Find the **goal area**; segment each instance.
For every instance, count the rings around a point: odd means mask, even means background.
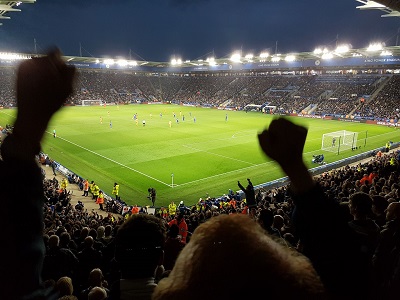
[[[321,150],[331,152],[335,152],[339,153],[341,151],[345,150],[352,149],[357,146],[358,132],[355,132],[344,130],[338,131],[323,134],[322,139],[322,143]]]
[[[81,105],[84,106],[99,106],[103,105],[103,101],[101,100],[81,100]]]

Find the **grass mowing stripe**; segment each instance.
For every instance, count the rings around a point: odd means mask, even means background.
[[[156,181],[167,186],[171,186],[170,185],[160,180],[153,177],[142,172],[125,165],[112,159],[98,153],[82,146],[75,143],[64,138],[58,137],[57,138],[62,140],[73,145],[86,151],[96,155],[102,158],[118,165],[135,172],[141,175]],[[51,135],[54,133],[47,131],[45,132]]]

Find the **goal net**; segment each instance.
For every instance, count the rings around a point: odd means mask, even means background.
[[[99,106],[103,105],[103,101],[101,100],[81,100],[82,106]]]
[[[323,150],[331,152],[338,152],[344,150],[353,149],[351,148],[357,147],[358,133],[359,132],[355,132],[344,130],[340,131],[339,131],[323,134],[322,139],[322,145],[321,150]]]

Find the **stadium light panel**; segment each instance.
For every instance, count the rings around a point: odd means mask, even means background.
[[[285,58],[285,61],[290,62],[294,61],[296,58],[296,56],[294,55],[289,54],[289,56],[288,54]]]
[[[383,44],[381,43],[373,43],[369,45],[367,49],[367,51],[371,52],[378,51],[382,50],[383,48]]]
[[[178,59],[174,58],[171,60],[171,65],[181,65],[182,63],[182,61],[179,57]]]
[[[261,52],[263,53],[260,53],[259,57],[261,58],[265,58],[269,57],[269,53],[265,52]]]
[[[272,62],[278,62],[282,59],[278,56],[273,56],[271,59]]]
[[[333,54],[331,53],[326,53],[322,54],[321,58],[324,59],[329,59],[333,58]]]
[[[114,64],[114,60],[112,59],[105,59],[103,62],[104,64],[109,65],[113,65]]]
[[[230,58],[231,61],[234,62],[241,62],[241,57],[240,53],[234,53]]]
[[[341,53],[339,54],[346,53],[350,50],[350,46],[348,45],[339,45],[335,50],[336,53]]]
[[[117,61],[117,64],[122,67],[124,67],[128,65],[128,62],[125,60],[121,59]]]
[[[321,48],[317,48],[312,52],[315,54],[321,54],[322,53],[322,49]]]
[[[394,54],[392,52],[387,50],[383,50],[380,55],[381,56],[391,56]]]
[[[22,55],[15,53],[0,53],[0,59],[7,60],[18,60],[29,59],[30,57]]]

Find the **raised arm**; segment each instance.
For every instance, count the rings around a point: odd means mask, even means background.
[[[0,249],[3,259],[0,263],[0,270],[8,270],[5,272],[1,272],[0,279],[2,286],[0,290],[0,299],[18,299],[36,292],[42,292],[39,288],[44,248],[42,235],[43,227],[43,202],[44,198],[42,176],[35,157],[40,152],[40,142],[52,116],[62,105],[72,90],[72,85],[75,69],[67,66],[61,58],[59,50],[55,50],[47,56],[24,61],[18,68],[17,83],[17,98],[18,110],[13,132],[4,139],[1,149],[2,160],[0,164],[0,181],[3,187],[0,191],[1,208],[0,228],[6,229],[3,236],[5,243]],[[17,212],[17,207],[21,208]]]
[[[279,118],[272,121],[268,129],[266,129],[258,135],[259,143],[262,149],[267,156],[275,160],[290,179],[292,190],[296,193],[302,193],[309,190],[314,186],[314,182],[303,160],[303,150],[308,130],[304,127],[295,124],[283,118]]]

